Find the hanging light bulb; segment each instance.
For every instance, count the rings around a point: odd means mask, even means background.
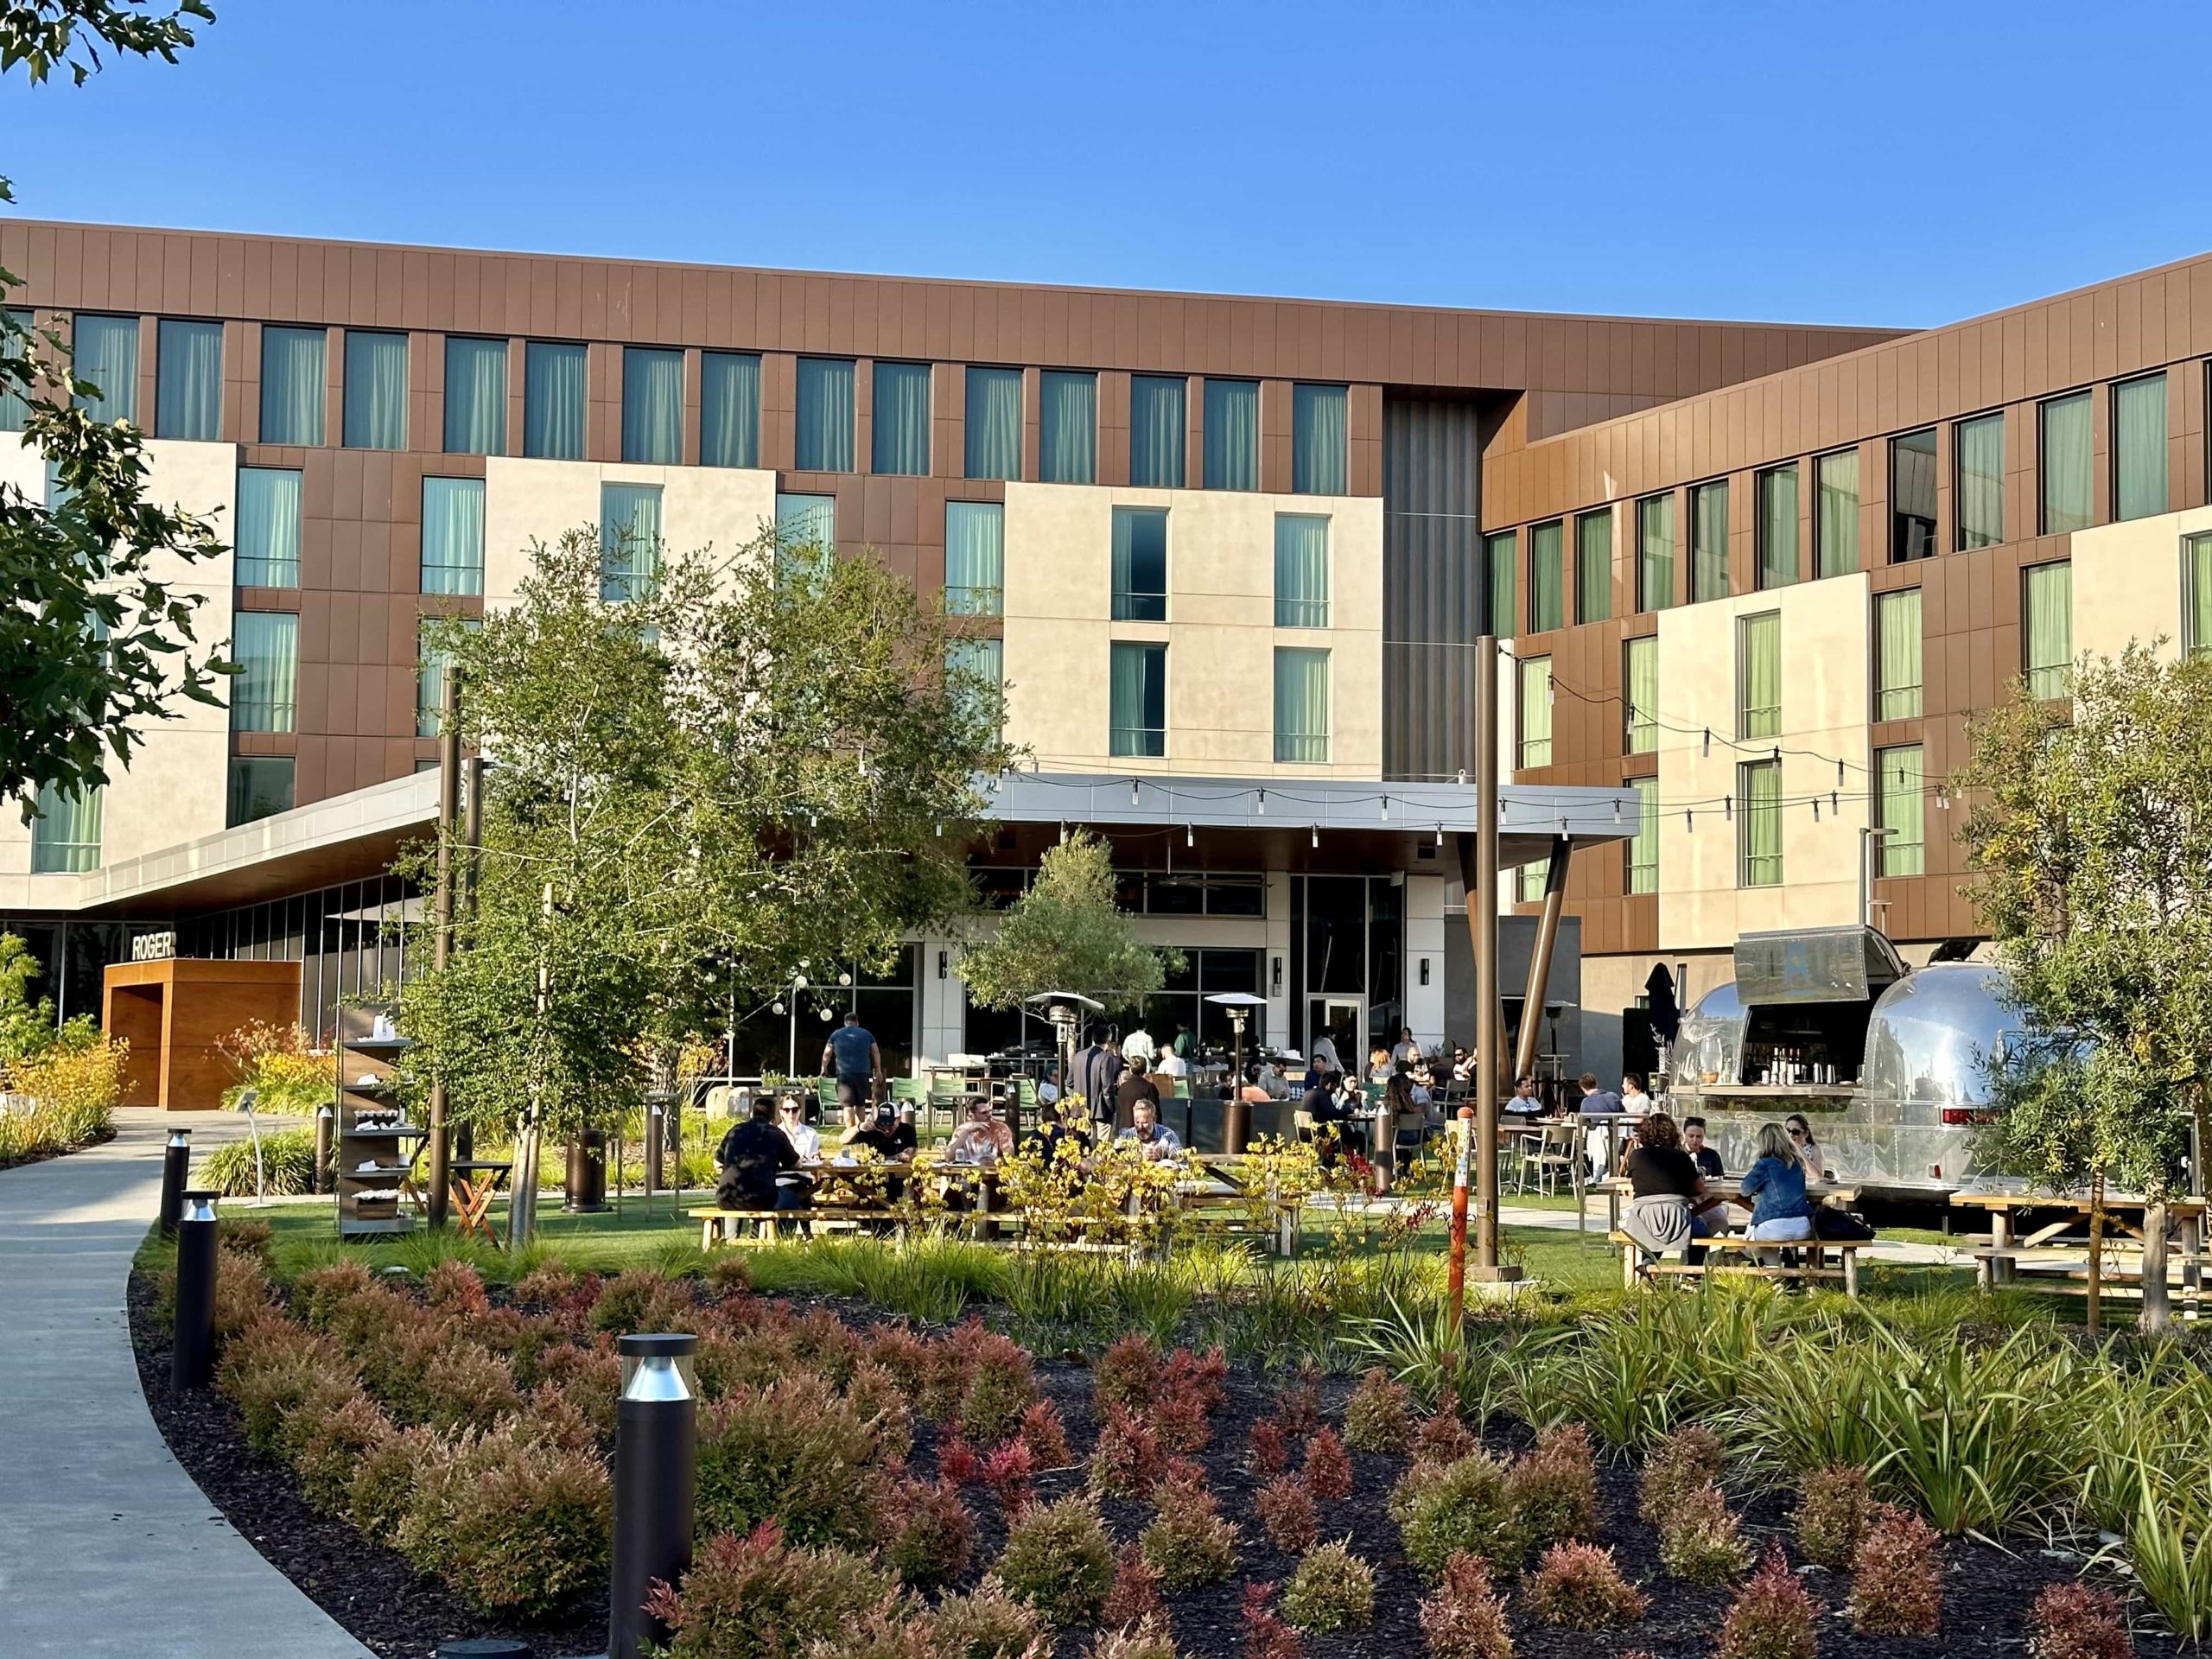
[[[1686,810],[1685,815],[1686,823],[1686,831],[1694,832],[1694,811]]]
[[[771,1013],[780,1015],[785,1012],[785,1003],[782,999],[779,998],[771,1002]]]
[[[937,838],[942,838],[944,834],[944,826],[941,821],[936,823],[935,832]]]
[[[1445,839],[1443,825],[1439,821],[1435,831],[1435,844],[1440,849],[1443,848]]]
[[[1319,846],[1319,838],[1318,825],[1313,825],[1311,830],[1311,844],[1313,849],[1318,849]]]
[[[1065,843],[1067,839],[1067,827],[1065,821],[1061,821],[1058,827],[1058,839],[1061,843]]]
[[[1380,816],[1386,823],[1389,817],[1389,797],[1386,794],[1381,798]]]
[[[1712,734],[1709,727],[1704,729],[1701,747],[1701,758],[1709,758],[1711,753]]]
[[[795,976],[793,982],[794,990],[803,990],[808,988],[809,982],[805,974],[802,973]]]
[[[1622,822],[1622,810],[1620,800],[1617,798],[1612,800],[1612,817],[1614,824],[1618,827]]]
[[[1466,769],[1463,767],[1457,771],[1455,781],[1459,785],[1465,785],[1468,781],[1468,774]]]
[[[1771,750],[1770,758],[1773,761],[1778,764],[1782,758],[1782,753],[1778,745],[1775,745]]]
[[[1139,780],[1132,778],[1130,788],[1131,792],[1130,798],[1132,808],[1141,804],[1141,795]]]
[[[1840,815],[1840,795],[1838,791],[1831,791],[1831,797],[1830,808],[1832,815]]]
[[[1186,823],[1185,832],[1185,842],[1186,849],[1194,846],[1194,830],[1192,826]]]
[[[1263,788],[1257,791],[1255,810],[1258,815],[1264,815],[1266,811],[1267,792]]]
[[[825,1023],[829,1022],[832,1017],[832,1008],[825,1003],[817,1010],[819,1019]]]
[[[1724,800],[1724,820],[1732,822],[1732,796],[1725,796]]]
[[[853,982],[852,974],[849,971],[841,971],[838,976],[838,982],[841,987],[850,987]]]
[[[1812,799],[1811,804],[1814,820],[1816,823],[1821,821],[1819,804],[1816,797]]]
[[[1840,758],[1837,761],[1837,786],[1839,791],[1845,782],[1845,763]]]

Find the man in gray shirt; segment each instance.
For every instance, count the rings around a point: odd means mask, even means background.
[[[873,1033],[861,1025],[856,1009],[847,1010],[842,1026],[826,1040],[821,1061],[825,1073],[836,1077],[841,1101],[849,1094],[854,1105],[865,1108],[874,1100],[876,1084],[884,1074],[880,1050]]]

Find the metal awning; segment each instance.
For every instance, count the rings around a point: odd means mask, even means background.
[[[1734,948],[1735,983],[1739,1001],[1745,1007],[1867,1001],[1904,976],[1907,969],[1889,940],[1878,931],[1861,924],[1805,929],[1767,931],[1741,935]]]

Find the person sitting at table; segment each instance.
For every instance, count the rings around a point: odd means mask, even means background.
[[[1273,1090],[1280,1085],[1280,1078],[1274,1078],[1272,1068],[1262,1062],[1247,1069],[1247,1077],[1239,1093],[1239,1098],[1249,1103],[1266,1103],[1280,1097]],[[1269,1083],[1273,1077],[1273,1088]]]
[[[773,1121],[776,1109],[773,1098],[764,1095],[754,1097],[748,1118],[730,1128],[717,1148],[716,1160],[721,1171],[716,1198],[718,1207],[727,1210],[796,1209],[804,1206],[804,1194],[793,1187],[788,1198],[778,1179],[780,1173],[797,1169],[800,1156]]]
[[[1054,1062],[1047,1065],[1036,1088],[1036,1098],[1039,1104],[1049,1106],[1058,1102],[1061,1092],[1058,1079],[1059,1073],[1058,1063]]]
[[[1718,1181],[1724,1177],[1723,1164],[1716,1150],[1707,1144],[1707,1121],[1702,1116],[1691,1116],[1683,1118],[1680,1124],[1683,1147],[1697,1165],[1700,1172],[1708,1180]]]
[[[1117,1144],[1132,1144],[1140,1147],[1147,1161],[1179,1159],[1182,1149],[1179,1136],[1173,1128],[1159,1122],[1157,1101],[1141,1099],[1135,1103],[1133,1125],[1120,1131],[1116,1139]]]
[[[1333,1162],[1335,1141],[1350,1140],[1359,1109],[1351,1086],[1339,1073],[1324,1073],[1317,1084],[1301,1098],[1300,1105],[1312,1120],[1317,1138],[1323,1141],[1322,1160],[1325,1165]]]
[[[1155,1119],[1160,1095],[1159,1088],[1147,1075],[1132,1068],[1123,1073],[1116,1090],[1114,1116],[1116,1122],[1124,1124],[1134,1121],[1134,1109],[1140,1102],[1148,1102],[1154,1106]]]
[[[1012,1154],[1014,1137],[1007,1125],[997,1119],[988,1100],[978,1099],[969,1102],[964,1120],[950,1137],[947,1153],[951,1161],[961,1164],[989,1165]]]
[[[1806,1241],[1814,1236],[1807,1193],[1805,1165],[1790,1137],[1781,1124],[1771,1122],[1761,1125],[1756,1141],[1756,1157],[1741,1180],[1739,1197],[1752,1211],[1745,1236],[1753,1243]]]
[[[1657,1109],[1656,1103],[1646,1090],[1645,1080],[1642,1073],[1628,1072],[1624,1075],[1619,1096],[1623,1110],[1630,1116],[1640,1117]]]
[[[1024,1143],[1024,1153],[1049,1166],[1058,1164],[1064,1157],[1071,1156],[1079,1160],[1094,1145],[1084,1115],[1071,1103],[1062,1102],[1053,1109],[1039,1114],[1042,1120],[1039,1132],[1028,1137]],[[1062,1147],[1071,1144],[1075,1150],[1072,1154],[1063,1153]]]
[[[1505,1109],[1527,1116],[1536,1116],[1543,1114],[1545,1108],[1538,1090],[1536,1079],[1531,1075],[1524,1075],[1516,1079],[1513,1095]]]
[[[820,1156],[820,1134],[804,1120],[804,1103],[797,1096],[786,1095],[777,1102],[777,1125],[797,1154],[802,1166],[816,1161]],[[778,1174],[778,1208],[803,1208],[810,1206],[815,1179],[803,1168],[795,1172],[787,1171]],[[787,1202],[785,1193],[788,1188],[797,1195]]]
[[[1370,1051],[1367,1067],[1363,1076],[1365,1081],[1380,1084],[1386,1084],[1395,1067],[1390,1049],[1377,1045]]]
[[[1661,1112],[1648,1114],[1637,1125],[1635,1144],[1624,1158],[1624,1172],[1630,1185],[1631,1198],[1622,1212],[1621,1229],[1652,1258],[1689,1248],[1694,1233],[1694,1207],[1706,1195],[1705,1179],[1682,1147],[1679,1128],[1670,1116]]]
[[[903,1122],[887,1100],[867,1115],[852,1106],[846,1109],[847,1125],[836,1144],[849,1152],[866,1148],[883,1162],[904,1167],[912,1163],[918,1150],[918,1138],[912,1122]],[[886,1178],[884,1200],[895,1205],[903,1196],[904,1180],[894,1175]]]
[[[1262,1059],[1252,1069],[1252,1083],[1260,1091],[1259,1098],[1266,1100],[1279,1100],[1287,1097],[1287,1085],[1279,1071],[1271,1061]]]
[[[1475,1056],[1463,1045],[1454,1045],[1451,1073],[1453,1080],[1463,1083],[1471,1082],[1475,1066]]]
[[[1584,1116],[1619,1116],[1624,1111],[1621,1096],[1602,1088],[1595,1073],[1586,1071],[1577,1079],[1581,1096],[1578,1110]],[[1614,1133],[1608,1124],[1592,1124],[1586,1135],[1586,1147],[1592,1182],[1601,1180],[1608,1176]]]
[[[1807,1180],[1809,1185],[1823,1185],[1829,1179],[1823,1154],[1813,1134],[1808,1121],[1802,1114],[1793,1114],[1785,1119],[1783,1127],[1794,1144],[1805,1169]]]

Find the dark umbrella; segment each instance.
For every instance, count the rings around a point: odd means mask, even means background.
[[[1671,1045],[1680,1030],[1680,1015],[1675,980],[1669,968],[1662,963],[1653,969],[1645,983],[1649,1017],[1654,1034],[1662,1045]]]

